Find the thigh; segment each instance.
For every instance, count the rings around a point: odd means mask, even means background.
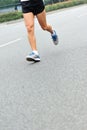
[[[37,15],[36,16],[40,25],[42,26],[40,27],[43,27],[47,25],[46,18],[46,14],[45,9],[44,11]]]
[[[34,14],[31,12],[27,13],[24,13],[23,15],[26,27],[27,26],[34,26]]]

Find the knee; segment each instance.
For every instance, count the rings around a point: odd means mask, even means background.
[[[34,25],[32,24],[30,25],[26,25],[27,30],[28,32],[32,32],[34,27]]]

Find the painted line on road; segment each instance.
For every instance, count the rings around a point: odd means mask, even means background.
[[[21,40],[21,38],[17,39],[16,39],[12,41],[6,43],[2,45],[0,45],[0,48],[5,47],[11,44],[16,43],[16,42]]]
[[[87,16],[87,13],[81,15],[79,15],[78,18],[82,17]]]

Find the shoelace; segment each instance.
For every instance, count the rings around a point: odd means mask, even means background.
[[[28,55],[34,55],[34,53],[32,52]]]

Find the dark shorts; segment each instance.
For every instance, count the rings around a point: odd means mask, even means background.
[[[45,9],[45,7],[44,4],[42,0],[30,0],[30,1],[24,1],[24,2],[21,2],[21,5],[22,5],[22,11],[23,13],[29,13],[29,12],[32,12],[35,15],[39,14],[40,13]],[[32,1],[32,2],[31,2]]]

